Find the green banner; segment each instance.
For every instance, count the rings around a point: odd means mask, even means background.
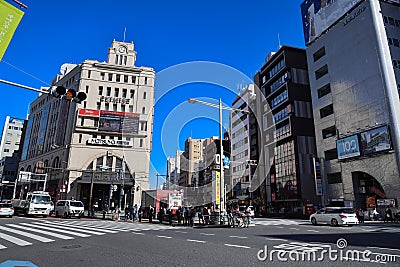
[[[24,14],[24,12],[20,10],[16,7],[2,0],[0,0],[0,62],[8,46],[17,27]]]

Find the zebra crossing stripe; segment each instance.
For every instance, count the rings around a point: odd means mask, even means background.
[[[36,240],[46,243],[51,242],[55,241],[52,239],[47,238],[33,234],[24,232],[22,231],[17,230],[6,227],[0,226],[0,230],[1,230],[17,234]]]
[[[32,245],[32,243],[26,241],[9,235],[2,233],[0,233],[0,238],[1,238],[10,242],[16,244],[20,246],[23,246]]]
[[[44,231],[37,229],[21,226],[22,225],[7,224],[7,226],[8,226],[20,229],[29,231],[43,234],[51,236],[62,239],[66,240],[75,239],[72,237],[63,235],[46,231]]]
[[[107,233],[117,233],[117,231],[108,230],[104,229],[100,229],[98,228],[85,226],[72,224],[67,224],[75,227],[78,227],[82,229],[93,230],[102,232]],[[62,225],[60,226],[64,226],[67,225],[61,222],[51,222],[51,224]]]
[[[33,222],[34,224],[41,225],[54,228],[70,230],[70,231],[72,230],[89,234],[100,235],[104,235],[104,233],[101,233],[93,231],[88,230],[80,229],[76,227],[70,226],[65,226],[53,224],[49,222],[43,223],[37,222]]]
[[[91,236],[86,234],[80,233],[78,233],[65,230],[59,229],[54,229],[50,228],[47,226],[36,225],[28,223],[21,223],[19,224],[25,225],[31,227],[42,229],[48,230],[50,231],[63,233],[80,237],[89,237]]]
[[[109,227],[108,225],[92,223],[78,222],[75,221],[71,222],[66,222],[62,224],[65,225],[73,225],[93,227],[94,228],[99,229],[100,226],[102,230],[103,229],[114,231],[122,231],[126,232],[130,230],[130,228],[123,228],[113,225],[113,227]]]
[[[2,249],[6,249],[7,247],[0,244],[0,251]]]

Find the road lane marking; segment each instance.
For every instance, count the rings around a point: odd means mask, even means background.
[[[307,230],[308,232],[312,232],[319,233],[319,231],[315,230]]]
[[[186,234],[188,233],[184,231],[176,231],[174,232]]]
[[[70,240],[75,238],[72,237],[63,235],[49,232],[48,231],[44,231],[37,229],[22,226],[18,225],[8,224],[6,225],[8,226],[24,230],[30,231],[47,235],[55,237],[66,240]]]
[[[225,246],[232,247],[241,248],[250,249],[250,247],[246,246],[239,245],[229,244],[224,244]]]
[[[272,241],[283,241],[287,242],[288,240],[287,239],[273,238],[266,238],[267,240]]]
[[[187,239],[187,241],[192,242],[202,243],[206,243],[206,241],[200,240]]]
[[[228,236],[232,238],[246,239],[249,237],[239,236]]]
[[[36,225],[27,223],[21,223],[19,224],[25,225],[31,227],[42,229],[49,230],[54,232],[58,232],[68,234],[77,236],[82,237],[90,237],[90,235],[79,233],[69,231],[60,229],[56,229],[50,228],[47,226]]]
[[[283,229],[285,227],[279,226],[275,226],[278,228]]]
[[[206,233],[200,233],[200,235],[210,236],[214,236],[216,234]]]
[[[136,232],[132,232],[132,234],[140,235],[144,235],[144,233]]]
[[[7,247],[0,244],[0,251],[2,249],[6,249]]]
[[[55,240],[47,238],[33,234],[24,232],[22,231],[17,230],[6,227],[0,226],[0,228],[1,230],[17,234],[36,240],[46,243],[55,241]]]
[[[291,228],[289,229],[296,230],[298,231],[300,229],[296,228]]]
[[[167,236],[156,235],[157,237],[162,238],[170,239],[173,237]]]
[[[1,238],[10,242],[16,244],[20,246],[23,246],[32,245],[32,243],[26,241],[9,235],[2,233],[0,233],[0,238]]]

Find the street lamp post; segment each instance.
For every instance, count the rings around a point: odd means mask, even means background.
[[[219,124],[220,146],[220,165],[219,163],[220,171],[220,179],[219,192],[220,198],[218,202],[220,202],[220,207],[219,211],[220,215],[224,212],[225,212],[225,201],[226,197],[225,192],[225,187],[223,163],[224,156],[223,153],[223,134],[222,127],[223,129],[222,120],[222,111],[223,109],[232,111],[236,111],[246,113],[250,113],[249,111],[223,106],[222,105],[222,101],[220,97],[219,101],[219,105],[200,100],[193,98],[189,98],[188,101],[189,102],[193,104],[198,103],[217,108],[219,109]]]

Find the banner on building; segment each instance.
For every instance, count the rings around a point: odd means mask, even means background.
[[[14,6],[6,2],[7,1],[0,0],[0,59],[1,61],[8,46],[17,27],[24,14],[25,13]]]
[[[305,0],[301,5],[301,10],[305,43],[307,45],[317,38],[323,33],[337,21],[362,0]]]

